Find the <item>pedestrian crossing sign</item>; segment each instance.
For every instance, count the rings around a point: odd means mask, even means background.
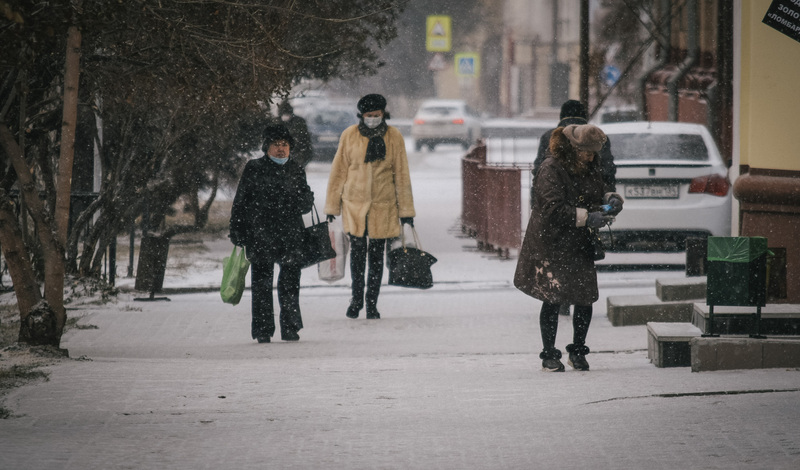
[[[449,16],[433,15],[427,17],[426,26],[426,49],[430,52],[449,52],[451,49],[451,19]]]
[[[460,53],[455,55],[455,63],[456,75],[461,76],[476,77],[479,75],[480,67],[479,55],[475,53]]]

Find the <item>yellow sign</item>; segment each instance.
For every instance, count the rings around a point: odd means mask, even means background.
[[[426,23],[426,50],[430,52],[449,52],[451,49],[451,40],[452,36],[451,29],[451,18],[448,16],[428,16]]]
[[[480,70],[480,64],[479,55],[475,53],[459,53],[455,55],[455,64],[456,74],[459,76],[463,76],[478,77]]]

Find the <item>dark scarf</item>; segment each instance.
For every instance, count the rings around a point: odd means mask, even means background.
[[[373,129],[368,128],[362,121],[359,123],[358,128],[361,135],[369,139],[365,157],[365,163],[382,160],[385,158],[386,152],[386,146],[383,137],[388,129],[388,127],[384,119],[379,126]]]

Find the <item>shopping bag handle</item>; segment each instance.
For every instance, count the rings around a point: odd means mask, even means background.
[[[419,238],[414,226],[410,225],[412,232],[415,244],[417,249],[423,251]],[[405,236],[405,231],[404,226],[407,224],[401,224],[401,241],[403,249],[407,248],[406,247]]]
[[[311,219],[312,225],[316,225],[320,223],[322,221],[321,220],[316,208],[315,203],[312,203]],[[316,223],[314,217],[316,214]]]
[[[247,254],[247,250],[246,246],[241,246],[234,245],[232,252],[230,256],[232,258],[237,255],[237,248],[241,248],[241,249],[238,254],[244,254],[245,259],[250,262],[250,260]]]

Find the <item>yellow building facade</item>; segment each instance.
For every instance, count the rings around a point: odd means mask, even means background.
[[[734,120],[733,163],[734,195],[737,200],[739,231],[744,236],[764,236],[775,255],[771,268],[771,302],[800,303],[800,118],[798,114],[800,110],[800,42],[797,35],[786,34],[764,23],[765,16],[770,9],[795,4],[791,0],[774,3],[770,0],[737,0],[735,10],[734,59]],[[794,8],[800,17],[800,5]]]

